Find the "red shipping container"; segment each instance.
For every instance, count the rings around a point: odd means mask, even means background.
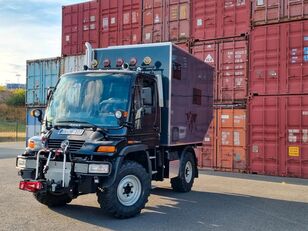
[[[106,0],[101,2],[100,13],[101,24],[100,33],[100,47],[105,47],[119,45],[136,44],[141,43],[141,8],[142,0]]]
[[[189,48],[187,43],[175,43],[177,46],[183,49],[187,52],[189,52]]]
[[[211,65],[216,69],[216,75],[214,87],[214,99],[216,103],[227,103],[241,101],[245,101],[247,97],[248,92],[247,88],[248,60],[248,41],[241,39],[229,39],[225,40],[214,40],[206,42],[201,45],[197,45],[193,47],[192,52],[195,56],[206,62]]]
[[[62,11],[62,55],[65,56],[83,54],[85,53],[85,42],[90,42],[94,48],[99,48],[99,17],[98,13],[99,5],[99,1],[93,1],[67,6],[63,6]]]
[[[252,17],[253,25],[263,25],[267,24],[283,22],[288,21],[295,20],[308,19],[308,0],[267,0],[269,1],[261,0],[253,0],[252,7]]]
[[[240,36],[247,34],[250,30],[250,5],[251,5],[249,0],[192,0],[192,13],[193,17],[192,26],[192,36],[194,39],[203,40]]]
[[[251,41],[250,54],[250,81],[249,85],[251,94],[265,95],[288,94],[299,94],[308,93],[308,21],[296,21],[298,22],[285,23],[256,27],[252,32],[250,37]]]
[[[166,1],[160,0],[143,0],[143,35],[142,39],[143,43],[150,43],[157,42],[170,41],[177,42],[187,40],[190,36],[190,8],[190,0],[170,0]]]
[[[250,172],[254,173],[279,176],[284,176],[308,178],[308,95],[298,95],[296,96],[259,96],[253,97],[249,103],[249,119],[250,139],[249,144]]]

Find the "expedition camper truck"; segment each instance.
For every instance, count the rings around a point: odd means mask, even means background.
[[[87,64],[82,72],[70,73],[61,76],[55,88],[48,91],[48,105],[43,119],[41,110],[33,110],[32,115],[42,122],[42,136],[29,138],[28,146],[23,154],[17,157],[16,165],[22,180],[19,185],[20,189],[32,192],[39,202],[48,206],[59,206],[67,204],[80,195],[96,192],[102,210],[118,218],[125,218],[135,216],[144,208],[151,190],[151,180],[162,181],[169,177],[173,191],[186,192],[191,190],[194,180],[198,176],[197,161],[194,149],[197,145],[201,145],[212,119],[213,101],[213,68],[171,43],[163,43],[112,47],[101,49],[93,49],[87,42]]]

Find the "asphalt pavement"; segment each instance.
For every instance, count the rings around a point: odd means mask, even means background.
[[[68,205],[64,207],[51,209],[38,203],[29,192],[19,191],[18,186],[19,179],[15,165],[15,158],[0,158],[0,230],[64,230],[68,231],[87,230],[123,230],[127,231],[134,230],[188,230],[241,231],[258,230],[267,231],[274,230],[285,231],[308,230],[308,185],[307,180],[287,178],[259,176],[255,175],[222,173],[210,171],[202,171],[193,188],[191,193],[175,193],[170,188],[169,180],[153,184],[152,192],[146,207],[139,216],[130,219],[120,220],[110,217],[102,213],[94,195],[84,195],[74,200]],[[4,148],[0,145],[0,156],[7,150],[13,150],[5,155],[14,156],[20,150],[22,145],[14,148]]]
[[[26,144],[24,143],[26,142],[0,142],[0,159],[15,157],[18,155],[22,154],[24,152]]]

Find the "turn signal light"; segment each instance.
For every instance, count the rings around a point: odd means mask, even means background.
[[[97,150],[97,152],[99,152],[112,153],[116,151],[116,150],[115,146],[99,146]]]
[[[28,143],[28,148],[33,149],[35,148],[35,142],[32,140],[31,139]]]

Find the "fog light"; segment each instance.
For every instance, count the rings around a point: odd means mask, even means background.
[[[26,166],[26,160],[21,158],[18,158],[17,165],[18,168],[25,168]]]
[[[90,164],[89,167],[89,173],[109,173],[109,165],[107,164]]]

